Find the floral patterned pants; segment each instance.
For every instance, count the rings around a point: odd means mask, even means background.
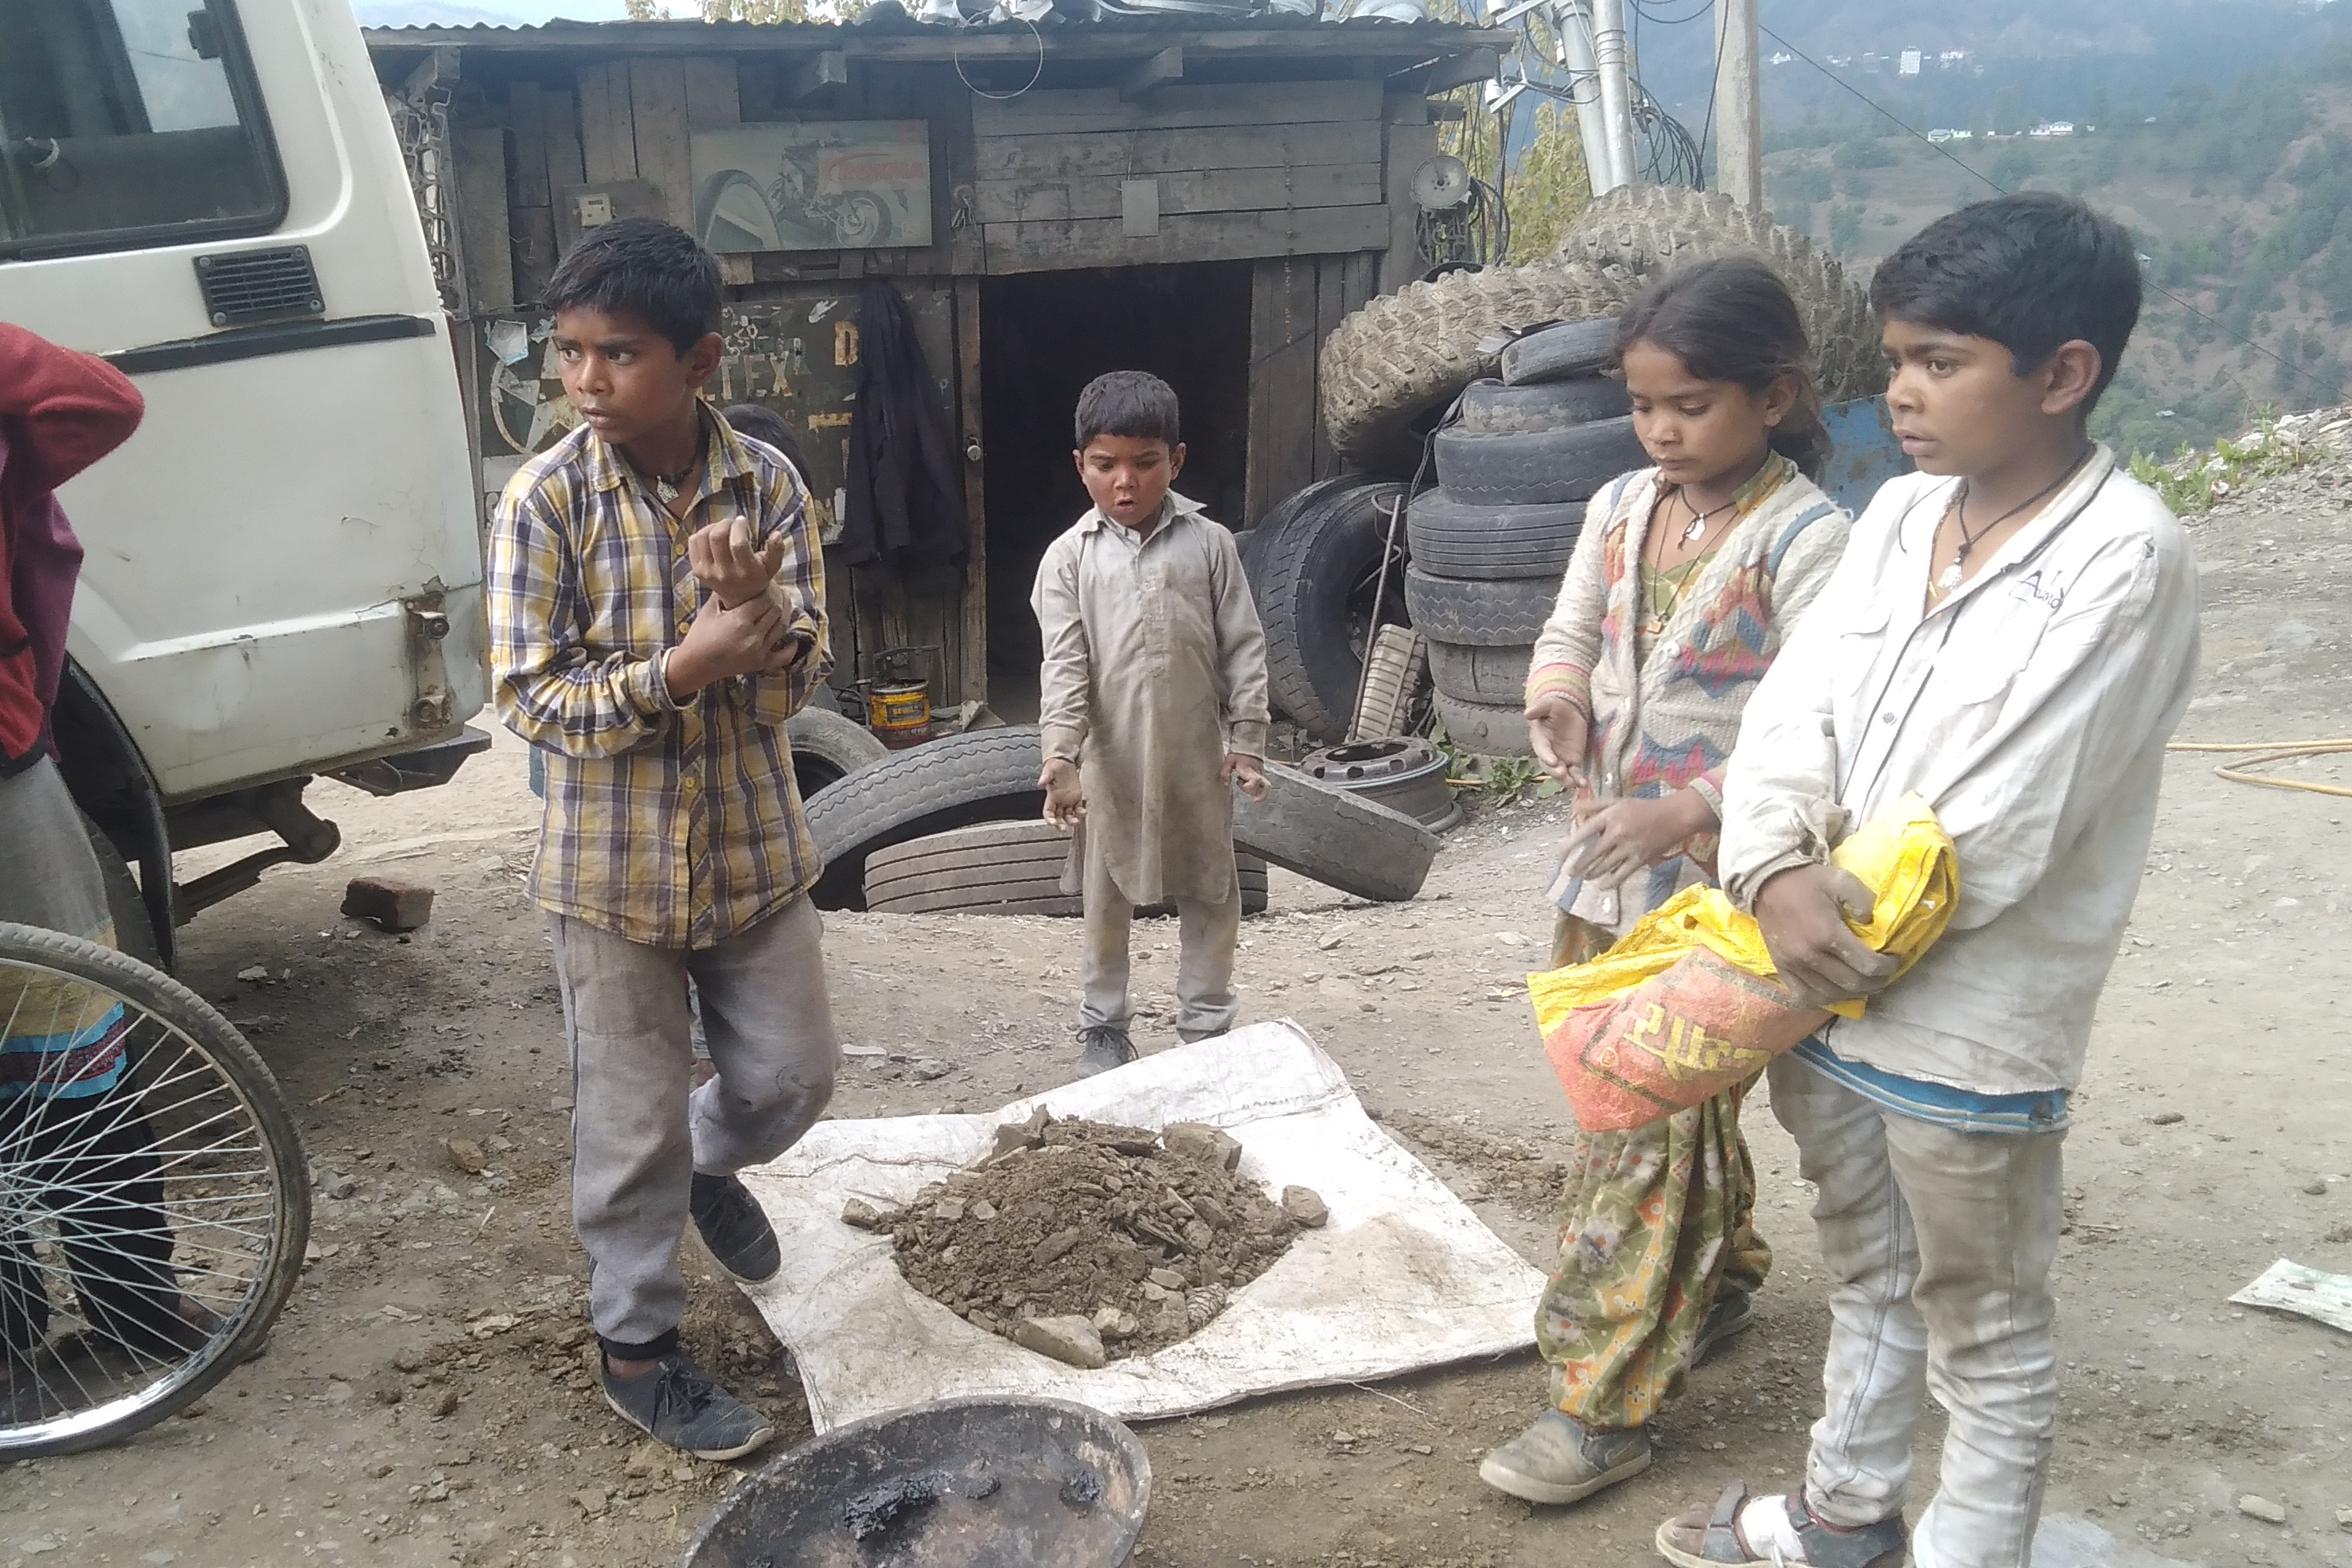
[[[1577,1135],[1559,1207],[1559,1251],[1537,1315],[1538,1346],[1551,1369],[1555,1407],[1590,1427],[1612,1430],[1643,1426],[1683,1383],[1707,1310],[1726,1292],[1759,1290],[1770,1267],[1771,1251],[1752,1227],[1756,1184],[1737,1117],[1753,1079],[1657,1123],[1628,1131]],[[1588,961],[1611,944],[1609,932],[1564,914],[1555,942],[1554,966]]]

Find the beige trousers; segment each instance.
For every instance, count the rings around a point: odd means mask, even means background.
[[[1223,1034],[1231,1029],[1239,1011],[1232,980],[1242,916],[1242,903],[1236,871],[1223,902],[1177,900],[1181,950],[1177,984],[1178,1035],[1188,1042]],[[1086,947],[1082,975],[1081,1028],[1108,1026],[1124,1030],[1132,1023],[1129,944],[1135,903],[1116,886],[1100,855],[1088,847],[1084,856],[1083,895]]]

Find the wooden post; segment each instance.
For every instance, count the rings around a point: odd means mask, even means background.
[[[953,321],[956,353],[954,384],[960,447],[957,456],[965,475],[968,557],[961,595],[961,668],[941,671],[945,696],[950,702],[987,700],[987,544],[982,384],[982,282],[977,277],[960,277],[954,280]]]
[[[1757,0],[1718,0],[1716,8],[1716,43],[1717,61],[1716,104],[1717,187],[1731,195],[1739,205],[1755,212],[1762,210],[1759,42]]]

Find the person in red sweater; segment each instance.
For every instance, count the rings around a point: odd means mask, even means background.
[[[94,1348],[149,1364],[195,1351],[225,1326],[219,1317],[184,1293],[170,1262],[173,1239],[151,1133],[133,1093],[117,1092],[130,1071],[123,1008],[51,981],[0,978],[0,1144],[57,1218],[65,1273],[12,1240],[0,1237],[0,1400],[16,1418],[51,1414],[78,1402],[79,1376],[47,1371],[47,1360],[70,1349],[47,1342],[53,1307],[68,1279]],[[100,868],[52,752],[50,720],[64,666],[67,626],[82,552],[55,498],[56,489],[129,439],[143,415],[143,400],[130,380],[100,360],[56,346],[22,329],[0,322],[0,919],[116,944]]]

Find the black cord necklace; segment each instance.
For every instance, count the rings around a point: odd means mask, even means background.
[[[2039,491],[1972,532],[1966,522],[1965,509],[1969,493],[1969,484],[1964,479],[1954,498],[1952,513],[1961,537],[1953,563],[1934,580],[1933,587],[1938,603],[1958,588],[1964,581],[1965,565],[1975,544],[2003,523],[2048,498],[2077,472],[2095,449],[2087,446],[2072,464]]]

